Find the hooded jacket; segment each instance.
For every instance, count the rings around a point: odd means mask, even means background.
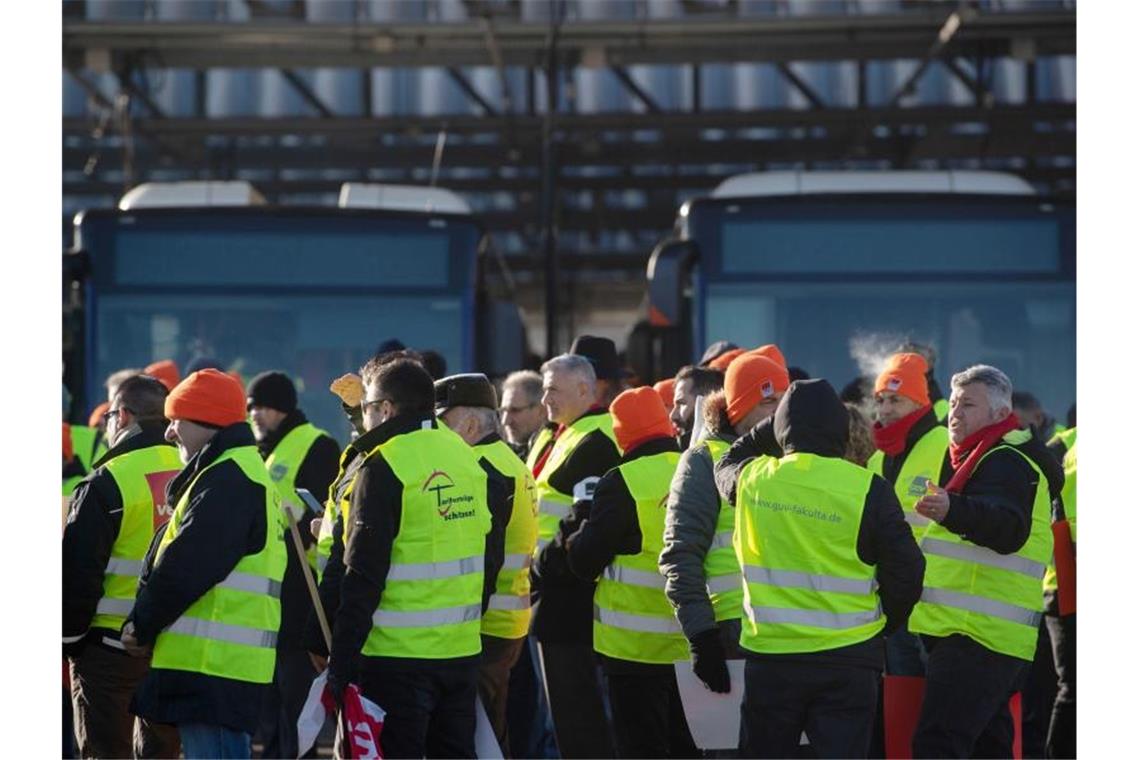
[[[124,504],[117,482],[105,466],[109,461],[142,449],[160,445],[173,446],[164,440],[165,420],[140,422],[135,432],[129,433],[96,462],[92,471],[72,494],[62,545],[63,636],[66,641],[82,635],[82,640],[65,645],[65,654],[76,654],[87,643],[94,643],[125,655],[123,650],[113,645],[104,645],[104,638],[118,643],[120,632],[106,629],[88,629],[103,591],[104,576],[113,546],[118,538],[122,523]]]
[[[167,486],[167,504],[176,505],[189,488],[187,507],[176,539],[164,551],[161,563],[155,564],[155,554],[166,526],[156,532],[146,556],[135,605],[129,616],[141,645],[153,645],[159,633],[178,619],[200,597],[228,575],[244,556],[258,553],[267,541],[266,529],[274,529],[268,540],[285,541],[278,524],[267,527],[264,487],[248,479],[235,461],[226,461],[202,473],[228,449],[256,445],[250,426],[244,421],[219,430]],[[251,734],[257,729],[261,699],[269,686],[181,670],[152,668],[131,700],[131,712],[152,721],[171,724],[198,723],[224,726]]]
[[[748,657],[849,665],[882,669],[884,650],[882,637],[903,626],[921,595],[925,562],[891,486],[881,476],[874,475],[864,500],[855,549],[859,560],[874,567],[880,601],[887,622],[882,634],[857,644],[810,654],[775,655],[746,652]],[[735,505],[736,479],[745,463],[765,452],[761,444],[770,432],[783,454],[796,452],[841,459],[846,447],[848,420],[842,404],[826,380],[816,379],[793,382],[768,425],[762,423],[736,442],[715,467],[717,483],[722,495]]]

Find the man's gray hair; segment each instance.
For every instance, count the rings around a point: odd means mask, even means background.
[[[973,384],[981,384],[985,386],[991,412],[995,412],[1002,407],[1012,410],[1012,399],[1013,385],[1008,376],[998,368],[989,365],[979,364],[970,367],[953,375],[951,379],[951,388],[960,388]]]
[[[541,367],[542,373],[567,373],[575,375],[581,381],[586,383],[591,394],[595,391],[597,379],[593,366],[589,360],[582,356],[573,354],[562,354],[547,361]]]
[[[475,420],[479,426],[477,436],[477,440],[484,438],[493,433],[502,435],[497,410],[484,407],[456,407],[465,417],[469,416]]]
[[[500,400],[508,389],[513,388],[519,391],[525,398],[529,404],[537,404],[541,401],[542,393],[542,377],[539,373],[532,370],[521,370],[510,373],[503,382]]]

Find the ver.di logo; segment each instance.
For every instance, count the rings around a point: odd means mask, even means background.
[[[450,499],[445,501],[442,496],[442,492],[446,490],[454,487],[454,483],[447,473],[440,471],[433,471],[425,482],[421,490],[422,494],[430,491],[434,492],[437,500],[437,510],[441,516],[446,516],[450,510],[452,503]]]

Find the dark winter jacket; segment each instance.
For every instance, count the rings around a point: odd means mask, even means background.
[[[229,449],[256,444],[249,425],[243,422],[221,429],[167,486],[168,505],[176,505],[189,488],[187,504],[176,539],[167,546],[159,563],[153,560],[164,529],[157,532],[147,556],[134,608],[127,620],[133,623],[140,645],[152,645],[161,631],[178,619],[196,600],[229,575],[242,557],[260,552],[267,540],[285,541],[279,523],[267,527],[264,486],[249,480],[233,460],[208,469],[195,483],[194,478]],[[192,672],[152,667],[131,702],[132,713],[160,723],[201,723],[224,726],[251,733],[256,729],[261,699],[267,686]]]
[[[126,435],[98,461],[90,474],[79,485],[72,496],[62,546],[63,635],[66,654],[77,655],[84,645],[94,644],[125,654],[118,646],[120,631],[99,628],[88,630],[99,601],[102,597],[105,570],[121,528],[124,504],[118,485],[105,466],[107,462],[143,449],[161,445],[172,446],[164,440],[165,421],[143,421],[135,431]]]
[[[882,634],[857,644],[810,654],[764,655],[748,652],[749,657],[771,657],[788,660],[879,668],[883,665],[883,636],[904,625],[921,594],[925,562],[891,487],[881,476],[873,475],[862,509],[856,544],[857,556],[863,563],[874,566],[881,606],[886,619],[886,626]],[[771,419],[771,433],[782,451],[787,454],[798,452],[841,459],[846,446],[848,423],[844,407],[826,380],[814,379],[794,382]],[[767,439],[762,423],[735,444],[716,467],[718,487],[726,484],[725,471],[733,471],[738,475],[742,467],[733,460],[746,461],[745,453],[763,453],[758,441]],[[735,482],[734,478],[729,489],[721,488],[723,497],[735,499]]]
[[[580,495],[572,506],[571,514],[562,521],[553,541],[544,548],[532,570],[532,588],[540,601],[533,617],[532,632],[541,642],[592,644],[593,595],[596,584],[573,575],[568,566],[562,541],[576,530],[581,521],[589,516],[595,483],[608,471],[619,464],[621,458],[616,444],[599,429],[586,435],[562,465],[549,476],[549,483],[561,493]],[[582,417],[608,413],[607,409],[594,408]]]
[[[281,592],[281,625],[278,637],[278,650],[283,651],[301,648],[305,625],[313,607],[300,563],[291,536],[287,536],[287,565]],[[337,475],[340,450],[336,441],[326,434],[315,439],[300,465],[295,480],[296,488],[309,490],[318,502],[323,504],[327,497],[330,485]],[[259,450],[266,460],[283,438],[298,426],[307,422],[304,413],[298,409],[288,414],[277,428],[257,443]],[[298,532],[306,549],[315,541],[309,528],[310,521],[321,517],[306,506],[304,513],[298,521]]]
[[[468,661],[477,664],[479,656],[434,660],[358,656],[372,628],[372,618],[380,603],[390,565],[392,549],[397,536],[401,518],[403,485],[381,453],[377,452],[364,458],[353,487],[349,530],[345,539],[344,564],[346,569],[340,584],[339,605],[334,620],[331,665],[350,677],[356,665],[371,670],[391,669],[418,670],[449,667]],[[506,483],[490,466],[481,460],[487,474],[487,502],[492,516],[492,528],[486,539],[483,604],[485,610],[503,562],[504,538],[510,507]],[[420,429],[425,421],[436,427],[439,423],[431,416],[404,414],[393,418],[358,438],[355,446],[362,451],[369,451],[393,437]]]

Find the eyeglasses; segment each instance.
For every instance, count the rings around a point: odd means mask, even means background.
[[[124,411],[133,414],[133,411],[126,407],[120,407],[116,409],[110,409],[102,414],[101,417],[104,424],[108,424],[112,416],[117,418],[119,411]]]
[[[362,412],[366,412],[373,407],[379,407],[379,405],[386,401],[390,403],[393,403],[391,399],[385,398],[378,398],[380,399],[368,400],[361,400],[361,408]]]

